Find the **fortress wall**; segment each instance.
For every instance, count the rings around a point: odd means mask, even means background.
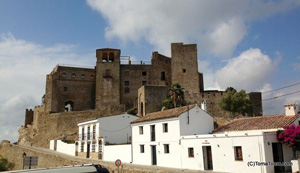
[[[28,124],[31,125],[33,121],[33,110],[31,109],[26,109],[25,114],[25,122],[24,126],[27,127]]]
[[[77,123],[98,118],[102,116],[108,115],[119,114],[125,112],[125,108],[124,104],[119,106],[114,106],[106,107],[100,110],[75,111],[73,112],[49,113],[39,112],[38,110],[42,107],[36,107],[35,112],[35,117],[34,121],[33,126],[28,126],[27,128],[23,126],[19,129],[19,144],[21,145],[42,147],[49,148],[49,144],[50,140],[55,139],[66,139],[73,140],[77,139],[78,135],[78,130]]]

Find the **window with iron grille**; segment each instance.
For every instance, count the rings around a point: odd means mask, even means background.
[[[235,160],[238,161],[243,161],[242,151],[242,147],[240,146],[235,146],[234,148],[235,156]]]
[[[92,152],[95,152],[95,149],[96,145],[94,141],[92,144]]]
[[[81,148],[80,152],[84,152],[84,142],[81,143]]]
[[[90,140],[90,126],[88,126],[87,131],[88,129],[87,134],[87,140]]]

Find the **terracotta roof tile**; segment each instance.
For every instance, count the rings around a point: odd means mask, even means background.
[[[131,124],[136,123],[142,122],[155,120],[169,118],[177,117],[183,113],[195,107],[196,105],[195,103],[194,105],[190,105],[176,108],[163,111],[156,112],[147,114],[146,116],[142,117],[141,118],[136,120],[132,122],[131,123]]]
[[[218,132],[237,131],[256,130],[273,129],[283,128],[283,127],[291,125],[292,123],[300,117],[300,114],[293,116],[279,115],[275,115],[256,117],[246,118],[242,118],[234,120],[214,130],[214,132]]]

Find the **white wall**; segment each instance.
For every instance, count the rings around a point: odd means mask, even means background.
[[[181,144],[182,153],[181,151],[182,159],[182,168],[193,169],[204,170],[203,151],[202,146],[211,146],[212,153],[213,171],[236,172],[262,172],[263,167],[248,167],[247,163],[250,161],[262,161],[264,154],[260,148],[263,141],[262,135],[258,136],[233,136],[225,137],[227,136],[219,137],[213,137],[213,135],[198,135],[198,138],[186,138],[181,140]],[[242,148],[243,161],[235,161],[234,148],[236,146],[241,146]],[[188,158],[188,148],[193,146],[194,150],[194,158]]]
[[[197,106],[187,112],[183,113],[178,117],[151,121],[132,124],[133,143],[133,163],[135,164],[152,165],[152,160],[151,145],[156,145],[157,154],[157,165],[160,166],[179,168],[181,168],[181,155],[180,157],[181,149],[179,139],[182,134],[186,135],[201,134],[206,134],[212,132],[214,128],[213,121],[213,117],[212,117],[200,108]],[[156,139],[153,143],[150,140],[150,125],[155,125]],[[164,153],[164,144],[169,144],[170,153]],[[168,132],[166,133],[163,132],[163,124],[168,122]],[[145,145],[145,153],[140,153],[140,145]],[[143,126],[144,135],[139,134],[139,126]],[[189,123],[187,123],[187,118],[189,115]]]
[[[214,122],[213,117],[212,117],[200,108],[197,106],[195,106],[195,107],[179,116],[180,126],[180,135],[182,136],[186,135],[203,134],[207,134],[211,133],[214,129]]]
[[[119,159],[123,162],[121,163],[130,163],[131,161],[131,145],[129,144],[127,145],[112,145],[104,146],[103,151],[103,160],[106,161],[114,161],[118,159]]]
[[[202,146],[211,146],[212,152],[213,167],[213,171],[228,172],[265,172],[270,173],[274,172],[274,167],[270,166],[261,166],[249,167],[247,163],[251,161],[266,162],[273,162],[272,143],[278,142],[276,132],[248,132],[247,134],[243,133],[236,132],[225,135],[225,134],[202,135],[192,136],[183,136],[184,139],[181,139],[181,144],[182,168],[204,170],[204,166]],[[284,161],[290,163],[292,155],[292,149],[285,144],[283,145]],[[234,150],[235,146],[242,146],[243,161],[235,161]],[[188,158],[188,148],[193,146],[195,158]]]
[[[70,155],[75,156],[75,143],[71,144],[68,144],[60,140],[56,140],[57,141],[56,150],[58,152],[59,152]],[[54,150],[55,146],[54,147],[55,141],[55,140],[50,140],[50,149],[53,150]]]
[[[179,126],[179,122],[177,118],[169,118],[171,119],[166,119],[140,123],[132,124],[132,132],[133,136],[132,140],[133,150],[133,163],[136,164],[148,165],[152,165],[152,160],[151,145],[155,145],[157,152],[156,151],[157,157],[157,166],[174,167],[180,167],[180,157],[178,154],[180,153],[179,142],[180,133]],[[156,141],[150,141],[151,136],[150,133],[150,126],[155,124],[155,129]],[[164,153],[164,144],[169,144],[170,153]],[[163,133],[163,123],[168,123],[168,132]],[[144,133],[141,136],[139,133],[139,126],[143,126]],[[144,145],[145,149],[145,153],[140,153],[140,145]]]
[[[98,119],[99,123],[99,133],[105,137],[105,141],[111,143],[123,143],[130,142],[131,133],[131,129],[130,122],[131,122],[139,118],[139,117],[127,114],[120,114],[122,115],[118,115],[103,117]]]

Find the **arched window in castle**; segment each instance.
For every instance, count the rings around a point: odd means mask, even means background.
[[[66,73],[62,73],[62,78],[66,78],[67,76],[67,74]]]
[[[111,53],[109,55],[109,62],[113,62],[114,60],[114,55],[115,54]]]
[[[71,77],[74,78],[76,78],[76,74],[74,73],[72,73]]]
[[[72,111],[73,109],[73,102],[72,101],[69,101],[65,102],[65,111],[68,112]]]
[[[108,62],[108,57],[107,53],[104,52],[102,55],[102,62]]]
[[[93,79],[94,79],[94,75],[90,75],[90,78]]]
[[[81,79],[85,79],[85,74],[81,74]]]

